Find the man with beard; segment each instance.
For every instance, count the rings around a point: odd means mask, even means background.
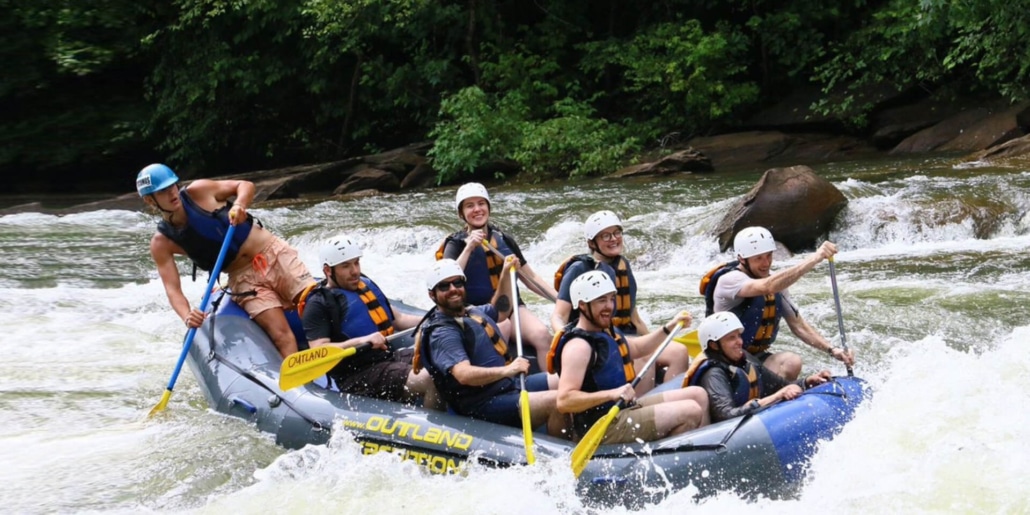
[[[571,285],[571,295],[580,313],[575,328],[559,336],[549,356],[549,369],[559,374],[557,406],[559,411],[572,416],[571,431],[575,440],[582,438],[588,430],[618,402],[632,403],[638,394],[631,385],[636,373],[633,363],[634,356],[647,356],[654,352],[677,324],[689,325],[692,316],[683,310],[672,320],[649,334],[628,338],[611,325],[615,305],[616,288],[607,274],[600,271],[589,271],[579,276]],[[689,387],[644,397],[618,413],[602,439],[601,444],[628,442],[639,440],[650,441],[685,432],[708,423],[708,396],[701,388]]]
[[[691,368],[685,380],[686,385],[702,387],[709,394],[711,421],[716,422],[747,414],[769,405],[797,398],[807,388],[824,383],[832,377],[828,370],[823,370],[804,379],[787,381],[763,365],[761,361],[744,349],[742,335],[744,327],[734,313],[718,312],[706,318],[698,328],[699,341],[706,346],[703,357],[699,358]]]
[[[529,372],[529,361],[516,355],[501,335],[497,322],[506,320],[513,311],[515,301],[511,297],[510,269],[518,270],[519,262],[514,255],[504,259],[500,282],[489,305],[466,306],[466,278],[460,265],[455,260],[445,259],[435,262],[427,277],[426,283],[429,296],[436,306],[430,310],[417,338],[413,367],[416,373],[424,366],[429,372],[438,390],[451,409],[460,414],[514,427],[521,426],[519,403],[520,390],[515,377]],[[533,428],[546,422],[550,434],[559,435],[562,428],[561,417],[555,408],[556,392],[549,389],[556,378],[543,373],[526,376],[526,382]]]
[[[784,319],[794,335],[807,344],[850,366],[854,360],[851,352],[832,345],[814,328],[805,321],[790,297],[788,288],[823,260],[832,258],[838,248],[831,242],[825,242],[812,254],[796,265],[775,274],[770,273],[776,244],[771,233],[763,227],[746,227],[734,237],[734,249],[737,260],[712,274],[714,286],[709,285],[705,294],[712,297],[711,312],[732,311],[744,326],[743,338],[746,349],[777,374],[790,381],[798,378],[802,367],[801,357],[795,353],[787,351],[772,353],[768,350],[777,337],[780,319]]]

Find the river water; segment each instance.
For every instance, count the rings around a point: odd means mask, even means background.
[[[167,411],[152,421],[143,420],[162,393],[180,351],[184,329],[169,307],[146,248],[156,219],[133,211],[102,211],[60,217],[38,214],[0,215],[0,349],[0,511],[7,513],[74,512],[269,512],[382,513],[595,513],[576,497],[566,461],[508,470],[473,469],[466,477],[435,477],[385,454],[367,457],[341,431],[329,445],[288,452],[246,423],[211,412],[188,368],[184,368]],[[836,260],[848,344],[857,352],[856,374],[868,380],[875,394],[839,436],[819,449],[798,499],[745,502],[728,493],[694,501],[690,487],[647,509],[650,514],[708,513],[1030,512],[1026,465],[1030,458],[1030,353],[1025,351],[1030,329],[1025,317],[1030,291],[1030,170],[957,167],[947,157],[831,164],[817,167],[850,201],[830,236],[842,249]],[[627,252],[636,268],[644,317],[659,323],[681,308],[704,311],[696,282],[715,262],[728,259],[709,234],[731,202],[755,184],[759,171],[655,179],[492,188],[493,220],[518,239],[531,265],[546,278],[566,256],[582,251],[580,220],[597,209],[614,209],[625,220]],[[440,239],[457,225],[451,188],[345,202],[331,201],[253,210],[267,225],[294,245],[314,272],[319,241],[340,232],[350,232],[364,247],[363,269],[392,296],[419,307],[429,307],[421,278]],[[825,335],[838,338],[837,320],[826,264],[821,264],[791,289],[806,318]],[[807,368],[843,369],[786,333],[778,345],[803,354]],[[189,298],[199,303],[206,277],[183,284]],[[530,296],[531,308],[545,319],[550,310],[543,300]],[[774,268],[796,263],[800,258],[778,251]]]

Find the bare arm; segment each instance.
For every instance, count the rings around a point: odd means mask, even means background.
[[[831,242],[824,242],[817,251],[811,254],[800,263],[784,270],[771,275],[767,277],[746,282],[741,288],[737,295],[741,298],[757,297],[780,292],[788,288],[823,260],[828,258],[837,253],[837,247]]]
[[[550,320],[553,332],[556,333],[562,330],[568,322],[572,309],[571,303],[560,299],[555,302],[555,307],[551,315]]]
[[[185,255],[184,251],[170,239],[157,232],[152,238],[150,246],[151,256],[155,263],[171,307],[180,318],[189,326],[190,305],[181,288],[181,280],[174,259],[175,254]],[[194,327],[201,325],[197,323]]]
[[[491,384],[502,379],[514,377],[519,374],[528,372],[529,368],[529,361],[521,357],[515,359],[509,364],[502,367],[479,367],[471,365],[470,361],[465,360],[458,363],[451,368],[450,373],[460,384],[467,386],[482,386]]]
[[[550,301],[555,301],[558,295],[553,286],[542,280],[530,266],[528,263],[520,267],[519,272],[524,284],[532,291],[538,295]]]
[[[631,353],[634,359],[650,355],[656,350],[679,322],[683,322],[683,327],[688,327],[693,319],[688,311],[680,311],[674,318],[665,324],[659,326],[653,331],[644,335],[635,337],[627,337],[627,342],[631,349]]]
[[[398,312],[394,311],[394,320],[393,325],[394,329],[399,331],[408,329],[416,326],[421,319],[420,317],[406,313]]]
[[[331,342],[329,338],[320,338],[315,340],[309,341],[309,347],[312,348],[329,345],[344,349],[355,347],[368,343],[375,349],[382,350],[387,350],[386,340],[380,332],[374,332],[364,336],[351,338],[342,342]]]
[[[557,409],[562,413],[578,413],[610,401],[618,401],[623,395],[627,395],[627,400],[632,400],[634,395],[628,383],[622,387],[595,392],[585,392],[581,389],[586,372],[591,353],[590,345],[582,338],[575,338],[566,343],[562,353],[562,369],[559,378],[557,400]]]
[[[800,314],[795,312],[791,309],[785,309],[784,318],[793,334],[805,343],[822,352],[827,352],[833,347],[818,331],[811,326],[802,318]]]
[[[187,190],[192,199],[207,210],[214,210],[230,198],[235,197],[232,210],[230,212],[230,222],[235,225],[245,220],[247,210],[253,201],[256,191],[255,185],[251,181],[239,180],[215,180],[201,179],[190,184]]]

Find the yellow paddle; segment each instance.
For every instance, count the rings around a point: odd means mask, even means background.
[[[594,455],[609,427],[626,403],[621,399],[610,411],[596,422],[588,431],[573,450],[571,459],[574,476],[578,478]],[[673,331],[668,335],[639,372],[631,384],[635,388],[645,374],[655,362],[659,356],[671,342],[675,334],[682,329],[683,323],[679,321]]]
[[[284,359],[280,371],[279,385],[282,390],[288,390],[308,383],[324,375],[344,359],[354,355],[358,352],[369,348],[372,344],[367,343],[345,349],[330,345],[326,345],[301,351],[291,354]],[[386,338],[388,342],[411,333],[415,328],[410,328],[391,335]]]
[[[674,340],[675,341],[686,346],[691,360],[696,359],[701,354],[702,350],[699,340],[697,329],[676,337]]]
[[[532,428],[530,404],[528,391],[526,389],[526,376],[523,372],[520,376],[521,389],[520,396],[520,406],[525,449],[526,453],[527,463],[532,466],[535,462],[535,458],[533,450]],[[513,322],[515,330],[517,355],[523,358],[523,349],[520,326],[519,310],[516,277],[516,271],[513,265],[510,269],[510,275],[512,302],[514,304],[513,315]]]

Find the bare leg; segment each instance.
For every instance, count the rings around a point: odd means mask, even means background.
[[[541,424],[548,422],[553,413],[557,412],[556,404],[557,394],[557,390],[546,390],[548,391],[529,392],[528,397],[529,397],[532,427],[536,427]]]
[[[700,406],[693,400],[681,400],[677,401],[665,402],[655,405],[655,421],[658,434],[661,437],[682,433],[701,426],[704,417],[704,413]]]
[[[550,349],[552,338],[550,331],[536,315],[525,306],[519,306],[520,327],[524,345],[529,344],[536,350],[536,354],[539,360],[544,360]],[[541,370],[546,366],[541,362]]]
[[[296,339],[292,330],[289,325],[282,308],[276,307],[264,311],[251,318],[266,332],[276,346],[283,358],[298,351]]]
[[[802,361],[800,356],[792,352],[784,351],[771,355],[764,361],[763,365],[779,375],[789,382],[796,381],[801,372],[802,366]]]
[[[664,377],[665,381],[674,376],[684,372],[688,369],[690,361],[689,353],[686,346],[673,342],[660,354],[656,364],[660,368],[666,368]]]
[[[443,410],[443,402],[430,376],[427,371],[423,369],[417,375],[410,371],[405,386],[411,393],[417,396],[421,395],[423,399],[423,407],[428,409]]]

